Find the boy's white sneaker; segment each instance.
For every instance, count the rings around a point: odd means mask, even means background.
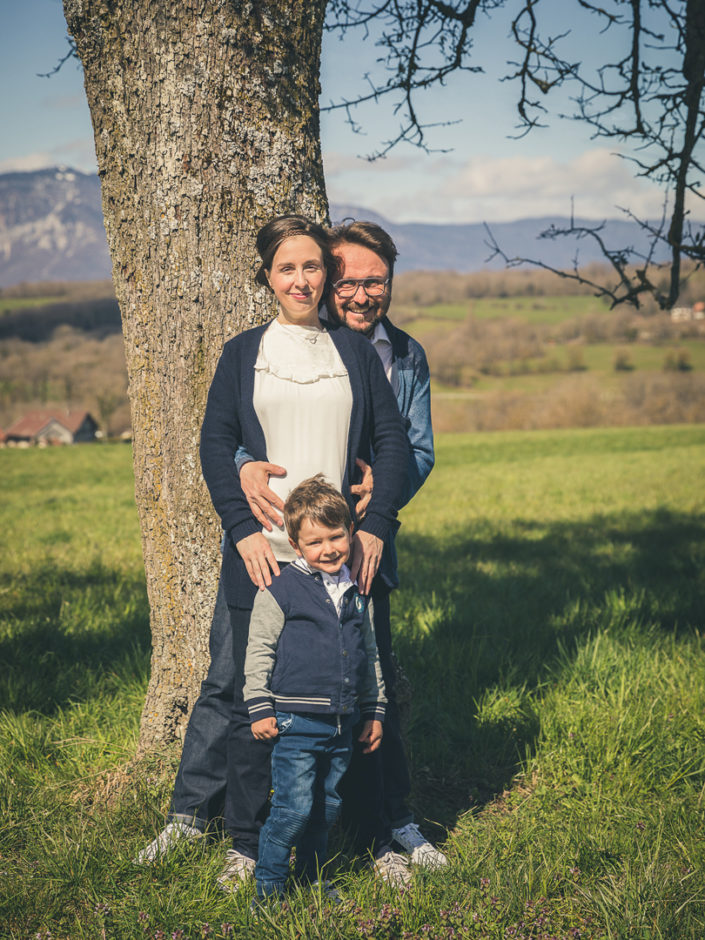
[[[222,891],[234,893],[238,891],[244,883],[254,877],[256,861],[234,849],[229,849],[226,853],[226,860],[223,870],[216,880]]]
[[[375,875],[388,884],[393,887],[403,887],[409,884],[411,880],[411,874],[408,861],[404,856],[390,850],[382,855],[374,859],[373,868]]]
[[[430,843],[423,835],[415,823],[409,823],[403,827],[392,830],[393,839],[403,849],[410,854],[412,863],[432,870],[441,868],[449,863],[447,857]]]
[[[200,830],[185,823],[177,820],[168,824],[156,838],[137,854],[132,863],[138,865],[146,865],[165,855],[172,849],[178,845],[187,842],[192,842],[204,835]]]

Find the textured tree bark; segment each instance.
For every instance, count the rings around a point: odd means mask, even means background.
[[[151,677],[141,723],[140,752],[168,742],[183,729],[208,663],[207,639],[218,574],[220,530],[199,470],[198,439],[207,390],[224,340],[272,314],[267,295],[254,285],[254,233],[271,216],[292,210],[323,220],[327,213],[320,148],[318,111],[320,47],[326,0],[64,0],[65,17],[82,63],[94,131],[106,229],[123,323],[133,427],[135,484],[151,613],[153,647]]]

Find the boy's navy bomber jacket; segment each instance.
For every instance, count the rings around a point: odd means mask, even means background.
[[[275,716],[275,710],[299,713],[350,714],[358,704],[362,718],[384,720],[386,699],[371,617],[371,602],[352,587],[344,595],[340,617],[319,572],[308,572],[294,564],[289,564],[265,591],[257,593],[251,618],[245,666],[244,698],[252,721]]]

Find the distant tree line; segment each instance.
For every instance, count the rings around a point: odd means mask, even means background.
[[[0,340],[13,337],[36,343],[49,341],[58,327],[67,325],[77,330],[102,337],[121,332],[121,323],[119,307],[115,297],[92,299],[53,303],[35,308],[11,310],[0,317]]]
[[[451,322],[439,319],[438,329],[422,335],[434,379],[446,386],[470,390],[480,377],[541,373],[579,373],[585,371],[584,346],[599,343],[620,344],[614,363],[615,371],[632,372],[634,363],[629,350],[634,343],[664,344],[701,335],[699,323],[675,322],[655,308],[642,307],[640,314],[628,309],[573,317],[556,324],[532,323],[515,316],[484,319],[472,316],[472,302],[486,298],[508,298],[507,313],[511,313],[511,297],[551,297],[565,290],[565,296],[592,293],[585,285],[558,281],[549,271],[513,270],[460,274],[453,272],[405,272],[395,277],[393,320],[413,330],[414,320],[435,304],[467,304],[467,318]],[[6,312],[0,315],[0,427],[6,427],[28,409],[48,404],[88,408],[107,433],[118,434],[131,428],[124,350],[118,306],[105,283],[93,285],[24,285],[13,294],[18,299],[66,296],[66,301],[8,310],[9,292],[4,292]],[[523,426],[518,394],[493,393],[472,405],[452,405],[440,398],[436,418],[439,428],[459,429]],[[585,408],[569,419],[570,405],[565,401],[558,417],[554,406],[537,408],[528,426],[553,426],[585,420]],[[682,373],[690,371],[688,352],[670,347],[664,351],[663,372]],[[685,285],[683,304],[705,296],[705,274],[697,271]],[[689,410],[677,409],[685,393],[673,394],[671,410],[655,406],[657,416],[666,417],[675,406],[683,421],[689,419]],[[623,413],[634,417],[649,396],[632,395],[632,403]],[[581,385],[563,389],[578,402],[582,399]],[[666,395],[664,380],[651,391]],[[602,414],[595,406],[590,414]],[[606,422],[607,413],[597,423]]]
[[[512,268],[499,271],[490,270],[468,273],[449,271],[423,271],[405,272],[394,278],[394,304],[426,306],[442,303],[454,303],[469,299],[488,297],[547,296],[594,296],[596,292],[592,286],[577,280],[561,280],[554,272],[535,268]],[[678,303],[689,304],[697,300],[705,300],[705,272],[691,263],[685,263],[682,272],[682,286]],[[593,263],[581,269],[586,279],[599,283],[608,283],[612,272],[604,265]],[[658,304],[643,297],[640,310],[645,314],[653,314],[660,311]],[[665,269],[661,272],[659,284],[664,290],[669,280],[669,271]]]

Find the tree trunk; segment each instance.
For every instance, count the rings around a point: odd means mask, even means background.
[[[86,90],[93,123],[106,229],[123,324],[133,428],[135,485],[150,606],[153,649],[151,677],[141,723],[140,752],[167,742],[182,731],[208,663],[207,638],[218,576],[220,529],[201,476],[197,444],[207,391],[224,340],[271,315],[269,296],[254,284],[254,235],[261,224],[276,214],[296,210],[321,221],[327,213],[320,149],[318,108],[320,47],[326,0],[64,0],[65,16],[84,69]]]

